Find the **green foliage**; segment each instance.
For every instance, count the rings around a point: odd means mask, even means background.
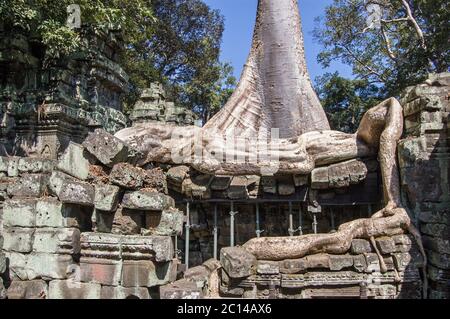
[[[148,87],[152,81],[160,81],[166,84],[173,93],[176,102],[195,111],[205,118],[218,109],[229,94],[235,82],[231,67],[219,61],[220,47],[224,25],[223,18],[218,11],[212,10],[200,0],[28,0],[1,0],[0,5],[1,24],[7,31],[24,33],[41,42],[45,50],[44,65],[53,60],[62,58],[83,48],[84,43],[79,30],[66,27],[67,6],[73,3],[80,5],[82,25],[88,25],[96,30],[104,30],[108,28],[121,29],[125,47],[118,55],[121,64],[130,77],[131,93],[125,98],[125,111],[129,111],[139,95],[141,89]]]
[[[407,20],[407,8],[401,0],[379,0],[375,1],[355,0],[334,0],[333,4],[327,7],[325,17],[317,19],[319,23],[314,32],[314,37],[326,48],[318,57],[319,63],[326,67],[334,60],[338,60],[353,67],[353,71],[358,79],[367,79],[369,83],[378,83],[386,96],[398,95],[405,87],[421,82],[429,72],[443,72],[449,70],[449,43],[448,39],[450,15],[446,1],[420,0],[409,0],[404,2],[410,7],[413,16],[423,34],[423,42],[411,19]],[[367,3],[376,3],[382,6],[382,14],[381,28],[367,29],[367,23],[368,13],[366,7]]]
[[[376,85],[370,84],[365,80],[350,80],[339,76],[337,72],[332,74],[328,73],[323,76],[316,79],[317,85],[316,89],[330,123],[332,129],[353,134],[357,129],[363,115],[369,108],[374,106],[381,101],[380,90]]]

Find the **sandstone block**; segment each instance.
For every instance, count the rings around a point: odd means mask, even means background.
[[[18,252],[23,253],[29,253],[32,251],[33,237],[35,230],[34,228],[30,228],[12,227],[10,228],[8,227],[3,230],[3,234],[4,240],[3,249],[6,251]]]
[[[69,175],[59,171],[53,171],[49,179],[48,188],[51,194],[57,196],[59,196],[60,193],[64,182],[67,180],[72,181],[76,181],[74,180],[76,179]]]
[[[394,240],[390,237],[384,237],[380,238],[376,238],[376,244],[381,254],[388,254],[392,253],[396,251],[396,246]]]
[[[121,261],[107,259],[89,258],[83,257],[80,259],[81,277],[81,281],[88,283],[98,283],[103,285],[112,286],[119,286],[121,278],[122,265]]]
[[[124,260],[122,270],[122,286],[127,287],[151,287],[160,286],[168,283],[169,281],[171,270],[171,262],[162,263],[158,263],[147,260]]]
[[[329,184],[330,182],[328,172],[328,167],[320,167],[322,168],[317,168],[312,171],[311,176],[311,187],[314,189],[325,189],[329,188]]]
[[[48,299],[48,286],[46,282],[42,280],[22,281],[17,280],[13,280],[10,285],[7,292],[8,299]]]
[[[280,263],[275,261],[266,261],[258,260],[257,265],[257,272],[258,274],[267,275],[276,275],[280,273]]]
[[[230,185],[232,178],[233,177],[227,176],[215,176],[210,186],[212,190],[217,191],[223,191],[227,190]]]
[[[88,135],[83,143],[83,145],[87,151],[91,154],[100,162],[104,165],[111,167],[118,163],[122,162],[126,162],[128,158],[128,145],[127,145],[119,139],[108,133],[102,129],[97,129],[93,132],[88,134]]]
[[[353,240],[352,241],[351,250],[353,254],[357,255],[359,254],[368,253],[372,252],[372,248],[370,242],[364,239],[355,239]]]
[[[186,280],[179,280],[174,283],[160,287],[160,298],[163,299],[203,299],[203,294],[201,289],[197,287],[196,283]]]
[[[137,167],[127,163],[121,163],[114,165],[109,177],[111,182],[116,185],[120,186],[127,189],[135,189],[143,187],[146,176],[146,171],[141,168]]]
[[[164,194],[159,193],[155,193],[143,191],[137,191],[135,192],[129,192],[124,195],[122,202],[122,206],[129,209],[137,210],[141,210],[162,211],[171,207],[175,206],[174,200],[170,197]]]
[[[76,143],[70,142],[70,143],[64,152],[59,159],[57,166],[59,170],[81,180],[86,180],[89,175],[89,163],[88,159],[84,156],[84,147]]]
[[[59,201],[55,198],[48,197],[39,199],[36,204],[36,227],[55,227],[53,228],[77,227],[77,228],[81,227],[83,219],[83,212],[75,207],[70,205],[66,205]]]
[[[300,259],[290,260],[285,260],[281,262],[280,263],[280,272],[284,274],[293,274],[300,273],[306,271],[308,266],[305,258]]]
[[[129,288],[120,286],[116,287],[106,286],[102,286],[101,291],[101,299],[109,299],[107,300],[116,299],[141,299],[145,300],[148,299],[152,299],[147,288],[141,287],[135,287]]]
[[[352,256],[350,255],[329,255],[329,262],[330,270],[333,271],[339,271],[343,269],[352,267],[354,264],[354,260]]]
[[[74,282],[71,280],[52,280],[49,285],[49,299],[100,299],[101,295],[101,285],[93,283],[86,283]]]
[[[92,220],[93,222],[93,229],[95,232],[104,233],[109,233],[113,232],[113,227],[115,218],[115,214],[111,212],[100,211],[100,210],[95,209]],[[114,233],[122,233],[116,229]]]
[[[80,237],[81,247],[81,256],[86,257],[120,260],[122,256],[120,244],[123,237],[119,235],[111,234],[107,234],[87,232],[83,232]]]
[[[59,198],[63,203],[74,204],[85,206],[93,206],[94,204],[95,191],[93,186],[88,183],[78,182],[65,180],[63,183],[60,194],[59,193]]]
[[[370,273],[375,272],[380,272],[380,263],[377,254],[373,253],[368,253],[363,255],[365,255],[367,265],[366,272]]]
[[[318,269],[320,268],[325,269],[329,268],[329,266],[330,258],[328,254],[316,254],[314,255],[310,255],[305,257],[308,269]]]
[[[354,269],[358,272],[366,272],[367,268],[367,262],[365,256],[361,254],[362,255],[357,255],[353,256],[353,265]]]
[[[184,217],[184,213],[178,209],[170,208],[171,209],[166,209],[161,213],[161,217],[158,225],[156,228],[150,229],[150,235],[163,236],[176,236],[174,235],[180,236],[183,231]]]
[[[24,157],[25,158],[20,158],[18,162],[18,167],[19,173],[23,174],[24,173],[47,173],[51,172],[54,168],[56,164],[54,160],[38,158]]]
[[[172,260],[174,253],[174,249],[173,245],[172,238],[167,236],[123,236],[122,239],[122,243],[121,247],[122,251],[122,258],[135,260],[148,259],[154,260],[157,262],[163,262]]]
[[[208,268],[202,265],[191,268],[189,268],[184,274],[184,279],[194,282],[195,282],[198,288],[203,288],[208,282],[211,273]]]
[[[243,248],[241,247],[227,247],[220,250],[220,261],[224,269],[228,275],[232,278],[244,278],[250,276],[256,272],[257,262],[256,257]]]
[[[11,227],[15,226],[24,227],[34,227],[36,224],[36,200],[32,199],[11,199],[4,202],[3,211],[3,220],[4,226],[8,226]]]
[[[95,193],[94,204],[96,209],[107,212],[111,212],[116,210],[118,204],[120,192],[120,188],[116,186],[110,185],[99,184],[95,186]]]
[[[27,263],[28,255],[20,253],[12,252],[5,252],[5,255],[9,262],[9,273],[10,279],[28,280],[29,279],[27,273]]]
[[[144,226],[143,219],[141,211],[135,211],[127,209],[120,207],[113,215],[112,227],[111,232],[115,234],[126,235],[133,235],[140,234],[141,230]],[[104,214],[99,213],[101,214],[99,222],[103,224],[96,224],[103,230],[107,231],[109,226],[110,218]],[[100,215],[97,212],[96,216]]]
[[[33,247],[33,251],[39,253],[67,254],[71,255],[80,253],[80,230],[76,228],[61,228],[57,229],[51,228],[43,228],[35,230],[34,234]]]
[[[29,280],[40,278],[61,279],[66,279],[72,269],[74,264],[72,256],[68,255],[62,255],[42,253],[31,253],[27,259],[27,273]]]
[[[48,180],[47,176],[42,174],[24,174],[14,183],[9,184],[7,191],[9,196],[26,197],[41,197],[44,193]]]

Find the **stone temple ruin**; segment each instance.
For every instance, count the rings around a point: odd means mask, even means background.
[[[374,217],[385,207],[386,193],[395,191],[385,185],[385,161],[380,154],[361,151],[359,156],[344,156],[333,162],[324,160],[305,171],[284,169],[273,175],[256,174],[247,166],[235,166],[237,174],[225,174],[226,168],[214,172],[195,162],[173,163],[163,155],[169,145],[158,136],[169,130],[198,131],[192,126],[196,116],[167,102],[163,87],[157,83],[143,92],[130,117],[131,127],[122,113],[121,95],[127,91],[127,78],[115,59],[114,50],[121,44],[118,31],[94,35],[85,31],[86,50],[44,71],[40,69],[38,50],[24,38],[11,39],[1,34],[2,110],[0,173],[0,298],[103,299],[254,298],[449,298],[450,215],[449,96],[450,74],[432,74],[425,83],[407,89],[401,96],[401,138],[395,145],[394,169],[399,177],[399,207],[404,207],[409,215],[400,220],[401,227],[382,228],[397,216]],[[287,119],[293,124],[283,129],[281,139],[305,134],[326,134],[329,128],[310,84],[304,60],[302,39],[284,32],[286,44],[296,40],[298,52],[283,50],[279,52],[252,51],[236,93],[221,112],[200,130],[234,127],[243,136],[267,130]],[[300,85],[263,76],[272,68],[255,71],[256,60],[271,54],[287,54],[299,67]],[[263,42],[274,12],[293,15],[284,20],[299,23],[296,0],[260,0],[255,39]],[[274,83],[300,91],[300,109],[295,99],[287,101],[283,110],[275,108],[281,103],[277,92],[264,98],[271,106],[243,102],[242,96],[251,96],[256,101],[246,83],[264,86]],[[246,114],[263,114],[257,127]],[[347,240],[347,228],[356,235]],[[329,147],[321,145],[320,154],[326,153]],[[417,227],[403,228],[410,220]],[[308,109],[315,111],[299,118]],[[360,224],[370,230],[359,231]],[[42,95],[44,103],[35,104]]]

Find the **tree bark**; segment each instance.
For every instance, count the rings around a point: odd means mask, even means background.
[[[329,130],[330,127],[324,111],[316,94],[313,89],[306,65],[302,32],[297,0],[258,0],[258,10],[251,51],[244,69],[239,83],[234,93],[223,109],[206,124],[205,129],[214,128],[226,134],[230,133],[240,136],[253,136],[257,133],[261,136],[268,136],[273,128],[279,129],[280,138],[297,137],[304,133],[312,131]]]

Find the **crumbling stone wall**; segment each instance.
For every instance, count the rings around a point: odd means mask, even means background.
[[[3,249],[8,263],[7,298],[81,298],[158,298],[157,286],[175,281],[179,262],[175,257],[173,237],[182,233],[183,213],[174,208],[174,200],[168,195],[165,177],[161,169],[149,167],[140,168],[133,165],[135,153],[124,143],[102,130],[97,130],[88,136],[82,145],[71,143],[58,160],[10,157],[0,157],[1,191],[3,205],[2,214],[4,244]],[[3,272],[4,258],[0,254],[0,272]]]
[[[420,226],[428,259],[429,298],[450,298],[450,153],[449,118],[450,106],[449,102],[450,92],[450,73],[444,73],[430,76],[426,83],[408,89],[403,96],[401,102],[404,107],[405,123],[405,138],[399,143],[399,157],[404,201],[408,206],[412,215]]]

